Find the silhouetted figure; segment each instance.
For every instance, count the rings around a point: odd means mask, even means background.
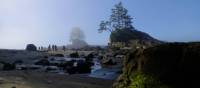
[[[66,47],[64,45],[62,49],[64,51],[66,51]]]
[[[51,51],[51,45],[48,46],[48,51]]]
[[[58,50],[56,45],[54,45],[54,50],[57,51]]]

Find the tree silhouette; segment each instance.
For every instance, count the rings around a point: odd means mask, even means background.
[[[100,26],[99,24],[100,28],[98,30],[99,32],[108,31],[113,32],[114,30],[127,29],[134,29],[132,25],[132,19],[130,15],[128,15],[128,11],[127,9],[123,7],[122,2],[121,2],[117,4],[116,4],[112,10],[112,13],[108,21],[101,21]]]

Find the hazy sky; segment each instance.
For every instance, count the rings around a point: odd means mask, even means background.
[[[100,20],[107,20],[109,17],[114,4],[118,3],[120,0],[0,0],[0,48],[19,49],[25,48],[25,44],[32,43],[38,46],[42,45],[46,46],[50,44],[64,45],[69,44],[69,34],[72,28],[76,27],[80,27],[85,33],[86,37],[86,41],[90,44],[106,45],[108,43],[109,33],[105,33],[99,34],[97,30],[99,26]],[[129,10],[129,14],[134,18],[133,23],[134,27],[140,30],[148,33],[152,36],[158,39],[168,41],[200,41],[200,0],[122,0],[124,6]]]

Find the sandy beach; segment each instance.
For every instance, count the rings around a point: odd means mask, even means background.
[[[0,74],[0,88],[111,88],[112,84],[114,81],[115,80],[101,79],[97,78],[87,77],[83,75],[77,75],[79,74],[73,75],[60,74],[50,73],[38,72],[34,72],[28,71],[30,72],[16,71],[1,71]]]

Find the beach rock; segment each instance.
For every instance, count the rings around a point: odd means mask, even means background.
[[[29,51],[37,51],[37,47],[33,44],[29,44],[26,46],[26,50]]]

